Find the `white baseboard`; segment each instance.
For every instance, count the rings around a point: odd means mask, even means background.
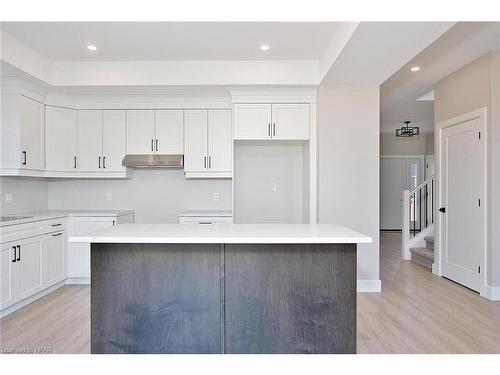
[[[90,285],[90,277],[70,277],[65,280],[65,284],[70,285]]]
[[[495,301],[500,301],[500,287],[496,286],[495,287],[487,285],[486,284],[484,291],[484,297],[490,300]]]
[[[372,292],[381,292],[381,280],[377,280],[376,279],[372,280],[357,280],[357,292],[359,293]]]
[[[54,291],[65,285],[64,280],[58,283],[33,295],[6,308],[0,311],[0,318],[2,318],[29,304]]]

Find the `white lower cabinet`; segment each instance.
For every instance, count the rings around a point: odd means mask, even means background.
[[[53,233],[46,235],[46,237],[43,249],[42,260],[42,267],[43,283],[44,287],[49,287],[65,279],[66,277],[66,234],[64,230],[59,232]]]
[[[6,228],[0,228],[0,237],[9,241],[1,245],[0,252],[0,316],[4,315],[7,308],[16,309],[22,306],[29,298],[62,281],[66,278],[65,266],[66,236],[66,219],[35,223],[14,225]]]
[[[14,303],[15,295],[14,284],[15,286],[14,273],[14,262],[13,264],[15,244],[9,243],[7,244],[3,244],[0,250],[0,310]]]
[[[67,260],[67,273],[68,283],[90,283],[90,244],[82,243],[68,243]],[[87,216],[83,217],[70,217],[68,230],[70,236],[74,236],[83,235],[97,230],[104,229],[122,223],[130,223],[134,221],[133,213],[129,215],[123,215],[91,217]]]

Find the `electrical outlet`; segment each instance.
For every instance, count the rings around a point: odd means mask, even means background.
[[[219,199],[219,194],[218,192],[214,192],[213,195],[213,199],[214,201],[218,201]]]
[[[112,193],[108,192],[107,192],[105,196],[107,201],[111,201],[112,199]]]
[[[6,192],[8,193],[5,193],[5,203],[12,203],[14,200],[14,193],[10,192]]]
[[[278,191],[278,185],[275,183],[273,183],[272,186],[272,191],[274,192]]]

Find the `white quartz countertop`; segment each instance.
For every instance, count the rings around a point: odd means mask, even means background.
[[[288,243],[292,244],[309,243],[372,243],[372,238],[340,225],[334,224],[228,224],[213,225],[183,224],[120,224],[114,227],[101,230],[82,236],[69,237],[69,242],[100,243],[228,243],[268,244],[273,243],[277,244]]]
[[[179,213],[178,216],[183,217],[232,217],[232,211],[230,210],[187,210]]]
[[[94,217],[101,216],[105,217],[110,216],[121,216],[135,213],[133,210],[46,210],[42,211],[37,211],[3,215],[1,216],[14,216],[27,217],[22,219],[0,222],[0,227],[27,223],[39,221],[73,216],[78,217]]]

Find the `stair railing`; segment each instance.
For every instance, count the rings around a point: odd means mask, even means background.
[[[435,215],[434,216],[435,198],[435,176],[433,175],[412,190],[403,190],[402,195],[402,232],[403,254],[403,259],[410,259],[409,245],[409,241],[434,223]]]

